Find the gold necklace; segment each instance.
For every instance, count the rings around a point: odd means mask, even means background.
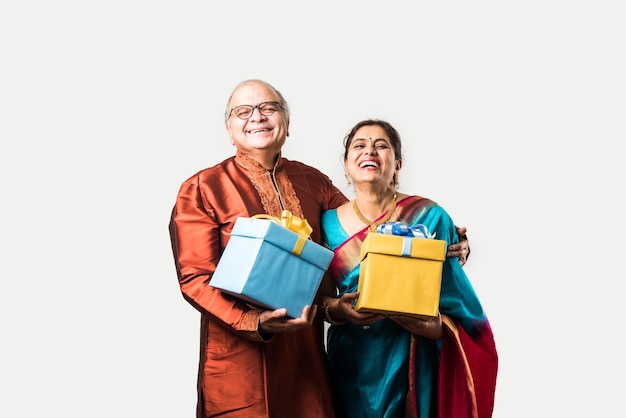
[[[391,217],[396,207],[397,199],[397,194],[395,193],[390,207],[386,214],[383,218],[376,222],[369,220],[363,216],[358,207],[356,199],[353,202],[353,208],[356,214],[361,221],[366,224],[370,226],[370,231],[375,232],[378,226],[388,221]]]

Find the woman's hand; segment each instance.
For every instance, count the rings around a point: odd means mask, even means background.
[[[354,310],[353,305],[354,301],[359,297],[359,291],[352,293],[346,293],[339,298],[331,298],[326,301],[328,308],[328,313],[334,322],[341,322],[347,320],[355,324],[363,325],[365,330],[370,325],[384,318],[386,315],[371,313],[360,313]],[[440,339],[443,334],[441,315],[431,319],[424,320],[414,316],[397,314],[399,315],[388,315],[387,317],[393,320],[399,325],[411,333],[432,339]]]
[[[406,315],[389,315],[389,318],[405,329],[413,334],[425,337],[431,339],[440,339],[443,335],[441,314],[434,318],[425,320],[417,317]]]
[[[337,299],[332,299],[327,301],[328,307],[328,312],[332,319],[337,322],[347,320],[353,323],[366,326],[378,321],[384,318],[384,315],[372,313],[360,313],[354,310],[353,303],[359,297],[359,291],[352,293],[346,293]]]

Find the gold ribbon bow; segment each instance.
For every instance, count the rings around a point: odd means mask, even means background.
[[[291,253],[299,257],[307,240],[310,239],[310,235],[312,231],[312,228],[306,219],[303,219],[292,215],[292,213],[288,210],[283,210],[281,217],[275,217],[265,214],[258,214],[250,217],[254,219],[268,219],[275,222],[289,230],[298,234],[298,238]]]

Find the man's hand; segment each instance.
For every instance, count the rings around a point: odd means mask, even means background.
[[[313,323],[317,310],[317,306],[313,305],[312,307],[308,306],[304,307],[301,318],[290,318],[286,316],[287,311],[284,307],[273,311],[266,311],[262,312],[259,318],[259,331],[266,333],[287,333],[311,326]]]
[[[459,258],[459,262],[462,266],[466,263],[469,256],[470,252],[469,242],[466,234],[467,228],[463,227],[459,227],[455,226],[458,235],[460,240],[458,243],[449,245],[446,256],[449,258],[457,257]]]

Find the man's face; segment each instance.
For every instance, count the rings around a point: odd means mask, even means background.
[[[280,99],[272,89],[260,83],[251,83],[242,86],[234,92],[228,107],[231,111],[226,129],[236,147],[242,152],[254,155],[261,151],[267,151],[275,154],[279,153],[289,133],[288,128],[289,124],[281,107],[270,115],[264,115],[259,108],[254,108],[247,119],[240,119],[232,109],[238,106],[245,105],[256,106],[262,103],[271,102],[279,102]],[[271,105],[268,109],[272,109]]]

